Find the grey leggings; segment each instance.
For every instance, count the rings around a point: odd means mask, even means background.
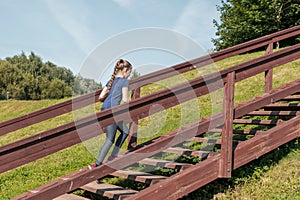
[[[108,152],[113,144],[114,143],[117,130],[121,131],[120,132],[120,134],[117,140],[111,155],[112,157],[116,157],[118,154],[121,147],[128,135],[129,131],[127,126],[126,126],[122,121],[115,124],[110,125],[105,128],[106,132],[106,140],[104,144],[101,149],[96,162],[96,165],[101,165]]]

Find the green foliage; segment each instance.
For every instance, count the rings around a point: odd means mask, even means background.
[[[74,85],[73,89],[74,95],[81,95],[93,92],[97,90],[102,88],[102,85],[97,84],[94,80],[85,78],[78,74],[75,78]]]
[[[220,50],[260,37],[264,35],[295,26],[300,24],[300,8],[298,0],[275,0],[271,1],[267,0],[223,0],[218,9],[221,15],[219,24],[215,19],[214,24],[217,28],[216,36],[219,38],[212,40],[216,50]],[[282,42],[282,46],[293,44],[297,41],[297,38],[292,38]]]
[[[135,69],[134,69],[130,78],[133,79],[131,78],[136,78],[142,75]]]
[[[83,94],[83,91],[88,92],[95,91],[100,86],[93,80],[87,79],[80,76],[76,77],[73,74],[70,70],[64,67],[59,67],[48,61],[43,63],[41,58],[37,56],[32,52],[29,56],[26,56],[23,51],[22,54],[11,57],[8,57],[4,60],[0,60],[0,99],[32,100],[51,99],[57,99],[67,97],[71,97],[73,93],[73,85],[74,87],[74,95],[78,95]],[[88,91],[87,90],[86,85],[88,85]]]

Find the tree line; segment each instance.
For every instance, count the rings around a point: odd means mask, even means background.
[[[295,26],[300,24],[300,4],[299,0],[222,0],[221,5],[217,7],[220,14],[220,19],[218,23],[217,20],[212,21],[217,29],[216,35],[218,37],[212,40],[216,50],[221,50],[247,41],[269,34]],[[282,47],[294,44],[300,42],[300,36],[297,37],[293,37],[276,44],[278,48],[280,46]]]
[[[23,51],[21,55],[17,55],[12,57],[8,57],[4,60],[0,60],[0,99],[34,100],[49,99],[56,99],[70,97],[73,95],[79,95],[97,90],[102,86],[94,81],[95,80],[85,78],[79,75],[74,76],[72,71],[64,67],[60,67],[48,61],[43,63],[41,58],[32,52],[27,57]]]

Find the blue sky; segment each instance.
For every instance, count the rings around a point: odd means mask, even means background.
[[[0,59],[21,54],[22,50],[27,55],[32,52],[41,57],[44,62],[50,61],[59,66],[63,66],[72,70],[74,74],[81,72],[83,63],[96,48],[103,43],[111,38],[130,30],[152,27],[175,31],[188,37],[201,46],[204,50],[208,51],[214,47],[210,39],[217,37],[215,35],[216,29],[213,25],[212,20],[214,19],[219,20],[219,12],[217,12],[216,5],[220,4],[221,0],[150,0],[146,1],[136,0],[34,0],[27,1],[21,0],[0,0],[0,6],[1,10],[0,15],[1,30],[0,35]],[[135,65],[147,65],[146,57],[141,51],[137,58],[130,57]],[[175,64],[175,60],[160,61],[165,57],[161,57],[152,62],[165,66]]]

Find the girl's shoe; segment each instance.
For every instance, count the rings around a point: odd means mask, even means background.
[[[95,162],[94,164],[88,166],[88,169],[91,170],[94,168],[96,168],[98,166]]]

